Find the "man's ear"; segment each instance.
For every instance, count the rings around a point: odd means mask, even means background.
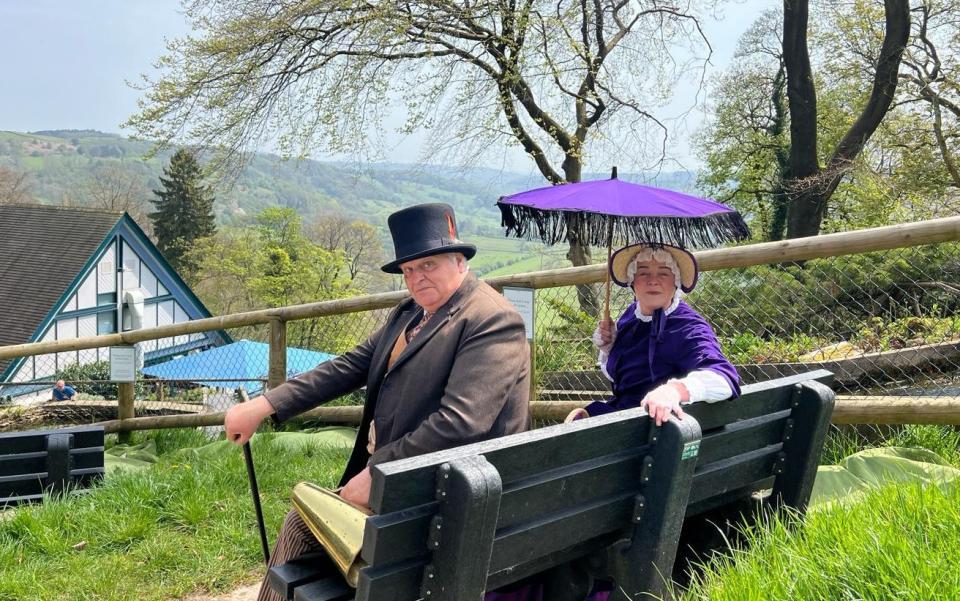
[[[456,253],[455,257],[459,274],[467,272],[469,268],[466,257],[461,253]]]

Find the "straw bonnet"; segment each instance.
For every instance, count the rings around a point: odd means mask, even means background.
[[[633,283],[627,280],[628,267],[638,253],[644,249],[663,250],[670,253],[680,270],[680,288],[684,293],[688,293],[694,289],[698,278],[698,268],[695,258],[690,252],[675,246],[663,244],[639,243],[618,249],[611,257],[609,267],[612,281],[621,287],[630,287]]]

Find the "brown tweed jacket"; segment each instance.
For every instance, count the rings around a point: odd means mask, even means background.
[[[366,466],[523,431],[529,428],[529,352],[521,317],[501,295],[470,273],[448,302],[436,312],[388,369],[389,355],[400,333],[422,316],[422,310],[409,298],[393,309],[384,326],[352,351],[326,362],[264,394],[276,411],[275,419],[282,421],[366,385],[366,398],[362,420],[352,454],[343,477],[344,483]],[[377,446],[371,458],[366,450],[370,421],[375,421]]]

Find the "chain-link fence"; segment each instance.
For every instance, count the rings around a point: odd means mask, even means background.
[[[725,353],[737,367],[745,383],[821,368],[834,371],[839,394],[862,396],[960,397],[960,241],[868,253],[705,272],[687,301],[713,325]],[[242,387],[252,396],[264,389],[270,379],[271,324],[261,322],[223,331],[233,343],[206,349],[194,349],[175,358],[158,351],[187,347],[195,338],[189,333],[137,342],[141,364],[134,391],[135,416],[217,413],[237,402],[236,389]],[[49,353],[15,359],[23,369],[0,387],[0,429],[15,430],[59,423],[88,423],[117,417],[117,384],[110,381],[109,348],[105,347]],[[534,360],[536,400],[590,400],[605,397],[610,387],[596,365],[597,356],[590,339],[597,322],[596,309],[584,311],[575,286],[542,287],[536,291]],[[285,321],[285,377],[290,377],[352,348],[381,327],[389,308]],[[614,287],[610,312],[616,319],[633,299],[631,290]],[[75,398],[52,400],[58,378],[76,391]],[[592,285],[602,307],[602,283]],[[342,403],[359,403],[361,397],[355,394]]]
[[[726,355],[734,362],[745,384],[820,368],[835,372],[838,394],[860,396],[960,397],[960,243],[945,243],[786,264],[764,265],[702,273],[696,289],[685,299],[712,324]],[[537,344],[538,389],[541,399],[596,398],[610,387],[597,368],[597,353],[589,339],[597,320],[580,311],[574,287],[538,291]],[[633,299],[631,290],[615,288],[610,310],[615,320]]]

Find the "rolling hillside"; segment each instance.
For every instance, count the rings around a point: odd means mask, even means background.
[[[385,224],[387,215],[401,207],[422,202],[447,202],[455,207],[463,237],[477,244],[480,250],[473,266],[480,274],[500,274],[565,266],[564,247],[545,249],[540,244],[504,238],[499,213],[494,204],[499,196],[545,184],[539,177],[482,169],[459,170],[451,167],[378,164],[359,166],[352,164],[311,161],[284,161],[272,155],[257,154],[231,184],[217,188],[215,210],[219,223],[242,226],[263,208],[276,205],[295,208],[307,222],[317,215],[334,212],[369,221],[381,230],[389,249],[389,236]],[[121,179],[132,183],[148,211],[153,189],[159,186],[158,178],[171,153],[167,152],[145,161],[144,157],[150,148],[150,142],[89,130],[53,130],[28,133],[0,131],[0,165],[27,173],[31,195],[43,203],[89,205],[95,202],[91,192],[97,179]],[[690,190],[695,178],[689,172],[663,173],[656,180],[665,187]]]

